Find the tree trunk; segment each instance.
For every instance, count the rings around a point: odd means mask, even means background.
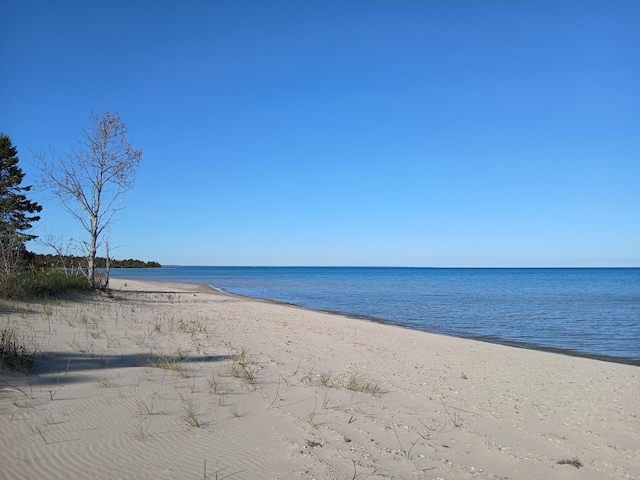
[[[106,249],[106,275],[104,287],[106,291],[109,287],[110,267],[110,266],[109,245],[108,240],[105,245]]]
[[[98,235],[97,226],[97,218],[93,218],[92,221],[91,236],[91,240],[87,259],[88,261],[88,277],[89,285],[92,289],[96,287],[96,280],[95,263],[97,248],[97,239]]]

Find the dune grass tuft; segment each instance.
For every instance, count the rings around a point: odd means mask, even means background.
[[[36,355],[35,347],[27,346],[25,341],[20,336],[15,328],[7,327],[0,335],[0,369],[6,368],[21,371],[27,373],[35,365]]]
[[[198,416],[196,411],[194,407],[191,403],[188,403],[181,418],[190,426],[196,428],[201,428],[204,424]]]
[[[368,393],[372,395],[376,395],[380,393],[380,387],[378,382],[374,382],[370,380],[365,376],[356,372],[348,377],[346,384],[347,389],[355,392],[359,392]]]
[[[256,389],[258,381],[259,365],[252,359],[251,359],[247,350],[243,348],[240,354],[236,356],[233,362],[229,368],[229,372],[231,376],[244,380],[244,382]]]
[[[185,370],[182,357],[167,355],[169,356],[162,355],[151,359],[145,364],[148,366],[168,370],[174,375],[184,378],[189,378],[189,373]]]

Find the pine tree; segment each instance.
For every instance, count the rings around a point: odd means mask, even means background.
[[[21,255],[25,252],[24,243],[37,237],[26,233],[31,228],[32,224],[41,218],[34,214],[42,210],[41,206],[27,198],[25,192],[31,191],[31,186],[21,186],[25,175],[18,165],[18,152],[7,135],[0,133],[0,269],[8,273],[12,272],[15,268]]]

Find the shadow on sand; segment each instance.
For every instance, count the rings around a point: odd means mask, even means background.
[[[231,356],[223,355],[205,355],[182,357],[174,355],[134,354],[110,355],[101,355],[70,352],[52,352],[44,355],[37,360],[36,365],[27,375],[11,372],[2,372],[8,374],[6,378],[0,374],[0,383],[11,384],[18,383],[24,385],[47,387],[63,384],[86,382],[94,382],[106,371],[111,371],[118,369],[147,366],[147,367],[171,370],[185,368],[190,364],[219,362],[231,359]],[[89,371],[93,374],[77,375]]]

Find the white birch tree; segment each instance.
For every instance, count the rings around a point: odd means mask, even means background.
[[[136,172],[142,158],[142,151],[135,149],[125,126],[118,113],[107,112],[100,116],[92,114],[90,118],[90,126],[82,131],[77,147],[73,149],[71,153],[61,154],[51,150],[49,155],[40,154],[37,158],[44,186],[51,189],[59,201],[60,205],[78,221],[89,236],[84,243],[87,254],[87,268],[86,272],[90,287],[95,288],[98,284],[95,265],[96,256],[104,231],[114,222],[114,215],[120,210],[122,197],[134,187]]]

